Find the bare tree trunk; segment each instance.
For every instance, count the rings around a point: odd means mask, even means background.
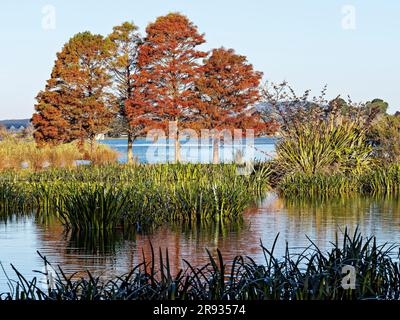
[[[219,154],[219,136],[218,134],[213,136],[213,164],[218,164],[220,163]]]
[[[174,153],[175,151],[175,161],[176,163],[181,162],[181,146],[179,140],[178,121],[179,120],[174,120],[176,121],[171,121],[169,124],[169,138],[175,140]]]
[[[175,162],[177,163],[181,162],[181,146],[179,141],[179,137],[176,137],[175,142]]]
[[[128,164],[132,164],[134,163],[133,152],[133,139],[132,134],[129,130],[128,133],[128,138],[127,155],[127,162]]]

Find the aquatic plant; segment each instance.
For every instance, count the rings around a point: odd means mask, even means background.
[[[308,174],[300,173],[284,176],[279,182],[277,188],[281,195],[285,197],[303,196],[306,197],[327,197],[359,194],[368,195],[382,194],[387,195],[396,195],[400,190],[400,164],[393,164],[385,166],[377,167],[372,170],[362,174],[328,173],[324,173]]]
[[[270,250],[261,244],[265,260],[262,264],[256,262],[250,257],[238,256],[229,261],[224,260],[221,253],[218,249],[216,257],[208,251],[209,262],[201,266],[192,266],[189,261],[184,260],[186,267],[176,273],[172,272],[168,251],[163,252],[159,249],[158,258],[151,247],[151,258],[147,261],[143,253],[143,262],[135,266],[129,273],[107,281],[88,272],[86,276],[78,278],[74,274],[68,275],[59,267],[55,275],[47,271],[41,273],[41,277],[46,279],[47,289],[43,289],[36,277],[28,280],[13,266],[17,280],[11,280],[8,275],[10,291],[0,295],[0,300],[187,300],[364,300],[400,300],[400,281],[399,256],[396,246],[386,244],[378,245],[375,237],[363,238],[357,229],[352,236],[346,229],[342,237],[337,236],[329,251],[323,252],[310,239],[310,246],[301,252],[291,252],[288,245],[283,257],[276,257],[274,252],[278,238],[276,238]],[[353,267],[356,273],[355,288],[343,288],[343,267]],[[41,256],[48,271],[52,266],[45,256]]]
[[[286,197],[294,197],[298,196],[309,197],[313,197],[340,196],[352,194],[362,191],[362,187],[358,176],[341,174],[316,174],[310,175],[297,173],[299,174],[287,175],[281,180],[278,186],[279,193]]]
[[[67,227],[79,231],[83,230],[85,231],[102,230],[104,231],[113,229],[124,223],[124,219],[129,209],[127,199],[127,195],[122,191],[114,187],[98,184],[84,183],[82,184],[69,186],[70,190],[67,191],[67,195],[61,195],[62,204],[59,208],[58,212],[61,222]]]
[[[76,168],[56,168],[38,172],[22,171],[1,173],[5,185],[0,185],[0,196],[3,189],[4,199],[16,201],[14,194],[18,194],[19,201],[35,209],[38,214],[51,214],[57,216],[67,228],[90,230],[116,228],[122,225],[132,225],[140,228],[169,221],[179,221],[188,222],[204,220],[213,221],[238,218],[268,187],[268,181],[263,179],[269,175],[269,168],[264,165],[260,170],[252,172],[247,175],[239,175],[236,165],[224,165],[166,164],[164,165],[122,165],[84,166]],[[18,190],[11,194],[9,190]]]

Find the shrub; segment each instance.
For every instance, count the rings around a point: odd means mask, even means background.
[[[309,175],[317,173],[344,172],[350,172],[355,174],[359,174],[370,169],[374,162],[372,158],[372,147],[368,145],[366,140],[365,131],[357,126],[353,123],[344,123],[337,126],[330,125],[323,122],[316,127],[314,123],[305,123],[298,127],[299,131],[294,134],[286,134],[277,145],[276,150],[277,155],[276,160],[286,173],[294,173],[299,172]]]

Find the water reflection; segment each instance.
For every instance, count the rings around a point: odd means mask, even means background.
[[[244,213],[243,223],[229,224],[210,224],[203,226],[165,225],[148,234],[119,232],[104,237],[89,235],[66,233],[60,224],[55,220],[47,219],[45,224],[41,224],[40,220],[29,217],[9,218],[6,223],[0,220],[0,260],[6,267],[11,261],[25,274],[32,276],[32,270],[41,268],[41,261],[36,253],[37,249],[55,264],[60,264],[67,273],[71,273],[88,269],[93,273],[109,277],[126,272],[145,257],[151,259],[151,242],[155,249],[168,250],[171,265],[175,270],[184,266],[182,259],[186,259],[194,265],[199,265],[208,261],[205,247],[214,252],[218,247],[227,259],[240,255],[247,255],[262,263],[263,257],[260,247],[260,240],[269,248],[278,232],[280,236],[276,249],[277,255],[283,255],[286,243],[293,249],[305,248],[309,243],[305,235],[309,236],[322,249],[330,247],[330,241],[334,241],[336,232],[348,227],[352,233],[358,225],[363,234],[377,236],[379,242],[400,242],[400,202],[397,197],[387,198],[366,198],[360,197],[313,201],[284,200],[271,192],[257,206]],[[0,272],[0,292],[4,287],[6,277]],[[11,273],[10,268],[6,270]]]

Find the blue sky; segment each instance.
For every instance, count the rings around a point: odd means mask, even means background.
[[[1,0],[0,5],[0,37],[1,41],[0,58],[0,119],[30,117],[33,111],[34,99],[38,91],[44,88],[45,82],[49,77],[56,53],[73,34],[86,30],[107,35],[113,26],[127,20],[135,22],[143,33],[147,24],[158,16],[177,11],[185,14],[206,34],[207,44],[204,49],[223,46],[234,48],[238,53],[246,55],[255,68],[264,72],[265,80],[277,82],[287,79],[299,93],[309,88],[317,95],[324,84],[328,84],[328,97],[351,95],[354,101],[366,101],[378,97],[388,100],[391,113],[400,109],[400,1],[348,0],[344,1],[296,0],[271,1],[267,0],[147,0],[77,1],[35,0]],[[47,4],[55,8],[55,29],[47,30],[41,26],[45,15],[41,12]],[[355,29],[343,28],[343,23],[348,26],[348,21]],[[343,12],[344,5],[352,10]],[[350,19],[354,8],[355,20]]]

